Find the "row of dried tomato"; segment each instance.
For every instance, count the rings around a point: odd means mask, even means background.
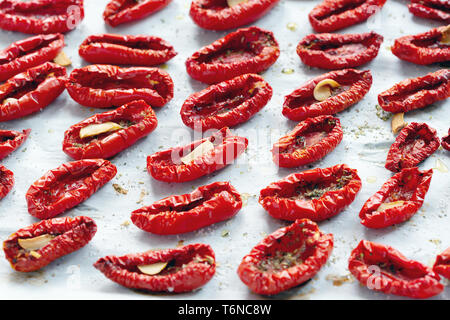
[[[250,251],[242,260],[237,271],[240,278],[253,292],[265,295],[274,295],[305,283],[317,274],[327,261],[333,249],[333,235],[322,233],[315,222],[308,219],[299,219],[289,226],[280,229],[265,238]],[[204,244],[192,244],[172,249],[154,250],[143,253],[102,257],[93,265],[111,280],[126,287],[156,292],[186,292],[194,290],[206,284],[214,275],[216,266],[215,255],[211,247]],[[407,258],[394,248],[368,241],[362,240],[351,254],[348,267],[350,271],[362,284],[370,289],[386,293],[415,298],[429,298],[444,291],[438,273],[450,279],[450,248],[437,256],[434,266],[430,268],[419,262]],[[17,231],[4,242],[3,247],[7,259],[15,270],[25,272],[38,270],[59,258],[83,247],[92,239],[98,227],[91,218],[80,216],[73,218],[56,218],[39,222]],[[164,206],[170,203],[159,203]]]
[[[187,73],[193,78],[206,83],[215,83],[231,79],[239,75],[250,73],[259,73],[269,68],[278,58],[280,54],[279,46],[272,32],[255,27],[248,27],[231,33],[194,53],[186,62]],[[368,63],[377,56],[383,37],[373,32],[358,34],[313,34],[307,36],[298,43],[297,52],[303,62],[310,66],[328,69],[341,69],[357,67]],[[160,38],[149,36],[127,36],[111,34],[89,36],[80,46],[79,55],[91,63],[110,64],[122,64],[125,56],[129,65],[152,66],[166,62],[177,54],[171,45]],[[60,33],[35,36],[12,44],[1,52],[0,67],[0,81],[5,81],[20,73],[54,59],[64,46],[64,37]],[[427,64],[450,61],[450,49],[447,44],[450,38],[450,26],[433,29],[426,33],[414,36],[406,36],[396,40],[392,52],[400,58],[419,64]],[[132,77],[128,72],[104,69],[96,70],[94,66],[73,71],[70,83],[79,81],[88,83],[93,80],[85,74],[92,71],[94,77],[103,78],[105,73],[110,73],[109,77]],[[148,78],[154,82],[159,81],[160,74],[156,79]],[[163,90],[156,85],[155,91]],[[161,102],[154,104],[160,106]]]
[[[74,29],[84,19],[84,0],[34,0],[25,2],[17,0],[3,0],[0,9],[0,28],[7,30],[29,33],[52,33],[59,32],[64,33]],[[277,4],[279,0],[243,1],[233,1],[195,0],[191,2],[190,15],[194,22],[200,27],[211,30],[225,30],[235,28],[252,23],[266,14]],[[325,0],[309,13],[309,21],[316,32],[330,32],[342,29],[365,21],[384,7],[386,0]],[[112,27],[142,19],[166,7],[172,0],[114,0],[108,3],[103,13],[103,19]],[[438,0],[412,0],[409,9],[416,16],[437,20],[448,23],[450,22],[450,6],[446,2]]]

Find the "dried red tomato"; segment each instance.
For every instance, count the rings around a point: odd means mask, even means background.
[[[63,144],[63,151],[72,158],[77,160],[82,159],[110,158],[129,147],[155,130],[158,122],[155,114],[152,108],[142,100],[138,100],[129,103],[112,111],[97,114],[78,123],[70,127],[65,133]],[[92,126],[113,123],[119,125],[107,131],[93,135],[89,135],[81,137],[82,130]]]
[[[28,129],[21,132],[6,130],[0,130],[0,161],[6,157],[21,146],[25,141],[28,137],[31,131],[32,130]]]
[[[309,14],[309,20],[313,28],[317,32],[330,32],[342,29],[366,21],[371,16],[381,10],[387,0],[324,0],[321,4],[317,5]]]
[[[173,82],[169,74],[164,71],[157,68],[145,67],[138,67],[122,68],[110,65],[91,65],[82,68],[73,70],[67,84],[67,89],[71,97],[77,102],[84,106],[100,108],[106,108],[123,105],[136,100],[143,100],[153,107],[162,107],[173,98]]]
[[[242,206],[242,200],[240,195],[234,187],[228,182],[216,182],[198,188],[189,194],[171,196],[158,201],[149,206],[133,211],[131,215],[131,220],[136,226],[145,231],[162,235],[187,233],[231,218],[237,214]]]
[[[147,158],[147,171],[157,180],[168,182],[185,182],[194,180],[223,168],[230,164],[245,151],[248,145],[247,138],[233,135],[229,129],[226,127],[214,133],[210,137],[200,140],[198,140],[187,145],[173,148],[153,154]],[[204,153],[187,164],[184,164],[181,160],[182,158],[207,141],[211,142],[215,148]]]
[[[449,151],[450,151],[450,130],[449,128],[448,135],[444,137],[443,138],[441,144],[443,148]]]
[[[397,173],[386,182],[383,185],[380,190],[367,200],[359,214],[362,224],[367,227],[376,229],[383,228],[409,220],[421,207],[429,188],[433,172],[434,170],[420,171],[416,167],[412,168],[407,168]]]
[[[172,0],[111,0],[107,5],[103,13],[103,18],[110,26],[115,27],[121,24],[128,23],[134,21],[140,20],[162,9],[168,5]]]
[[[450,46],[442,42],[443,38],[443,33],[448,27],[443,26],[443,27],[436,28],[420,34],[402,37],[395,40],[394,44],[391,48],[392,53],[400,59],[421,65],[427,65],[440,62],[450,61]]]
[[[280,50],[277,42],[272,32],[256,27],[250,27],[248,28],[243,28],[231,33],[194,53],[186,62],[186,68],[189,75],[196,80],[207,83],[215,83],[231,79],[239,75],[250,73],[260,73],[267,69],[276,62],[280,54]]]
[[[433,267],[433,271],[439,274],[448,279],[450,279],[450,248],[447,248],[444,252],[438,255],[437,258]]]
[[[32,0],[28,1],[16,0],[3,0],[0,4],[0,28],[6,30],[32,34],[65,33],[74,29],[84,18],[84,7],[83,0]]]
[[[232,127],[247,121],[263,108],[271,99],[273,90],[269,84],[261,77],[255,74],[246,74],[211,86],[190,96],[184,103],[180,112],[182,120],[186,126],[199,131],[205,131],[211,129],[220,129],[224,127]]]
[[[350,168],[344,164],[340,164],[332,167],[323,169],[319,168],[292,174],[281,180],[271,184],[260,192],[259,202],[270,215],[275,218],[284,220],[293,221],[297,219],[306,218],[318,222],[332,217],[336,215],[353,202],[362,185],[356,170]]]
[[[47,35],[40,35],[31,37],[13,43],[8,47],[0,52],[0,81],[4,81],[19,73],[23,72],[30,68],[34,67],[54,59],[64,46],[64,36],[60,34],[51,34]]]
[[[371,31],[370,33],[352,34],[332,34],[328,33],[318,34],[311,34],[303,38],[299,43],[297,47],[297,53],[305,65],[325,69],[340,69],[357,67],[365,64],[371,61],[378,55],[379,49],[383,41],[383,36]]]
[[[447,69],[443,69],[424,76],[412,79],[405,80],[395,85],[390,89],[378,95],[378,101],[381,107],[386,111],[394,113],[404,113],[413,110],[425,107],[433,103],[450,97],[450,70]]]
[[[345,69],[331,72],[324,74],[309,81],[285,97],[282,114],[290,120],[299,121],[322,115],[333,115],[346,109],[350,106],[360,101],[367,93],[370,89],[372,84],[372,76],[370,70],[362,71],[351,69]],[[331,96],[327,99],[323,101],[319,101],[314,98],[314,90],[319,83],[327,78],[338,82],[340,86],[331,90]]]
[[[384,293],[415,298],[428,298],[436,295],[443,291],[443,285],[439,282],[440,277],[432,271],[432,269],[421,263],[407,258],[394,248],[364,240],[362,240],[356,248],[352,251],[349,261],[349,270],[358,280],[363,285],[372,290],[380,291]]]
[[[387,158],[385,166],[389,171],[397,172],[405,168],[410,168],[416,166],[426,159],[437,150],[440,144],[440,140],[437,136],[436,130],[423,123],[412,122],[401,130],[395,141],[390,148]]]
[[[343,140],[343,131],[339,119],[332,116],[320,116],[313,118],[309,118],[299,123],[290,133],[283,137],[275,143],[272,150],[273,160],[278,166],[290,168],[302,166],[319,160],[335,149],[338,144]]]
[[[205,29],[212,30],[224,30],[236,28],[249,24],[259,19],[266,14],[277,4],[279,0],[252,0],[239,3],[230,7],[226,0],[193,0],[191,4],[190,15],[194,22],[199,26]]]
[[[93,237],[97,231],[97,227],[95,223],[91,218],[82,216],[76,217],[56,218],[39,222],[25,228],[19,230],[10,236],[3,244],[6,259],[10,262],[12,268],[17,271],[24,272],[30,272],[38,270],[46,266],[57,259],[78,250],[86,245]],[[49,241],[43,247],[33,250],[23,248],[19,243],[20,240],[27,240],[38,237],[46,237]]]
[[[117,171],[116,167],[107,160],[96,159],[90,160],[82,160],[66,163],[55,169],[49,171],[42,177],[31,185],[26,194],[26,198],[28,206],[28,212],[33,216],[40,219],[48,219],[60,214],[69,209],[73,208],[87,199],[105,184],[114,177]]]
[[[67,80],[66,75],[66,69],[53,63],[48,62],[39,66],[31,68],[24,72],[17,75],[0,85],[0,121],[7,121],[21,118],[39,111],[51,104],[65,89],[65,84]]]
[[[450,23],[450,2],[447,0],[411,0],[411,4],[408,5],[409,11],[416,16],[428,19],[431,19],[445,22],[446,23]]]
[[[0,200],[4,198],[11,190],[14,185],[14,176],[13,172],[7,169],[7,168],[0,164]]]
[[[288,227],[282,228],[269,235],[253,248],[249,254],[244,257],[237,271],[240,278],[252,291],[258,294],[269,295],[274,295],[292,288],[306,282],[316,275],[326,262],[332,251],[333,247],[333,234],[325,234],[320,231],[317,224],[307,219],[301,219],[296,221]]]
[[[129,254],[121,257],[115,256],[108,256],[100,259],[93,265],[109,279],[123,286],[128,288],[144,290],[154,292],[171,292],[176,293],[189,292],[201,287],[207,283],[213,276],[215,272],[216,265],[214,252],[210,246],[205,244],[192,244],[173,249],[153,250],[138,254]],[[157,263],[167,263],[164,269],[156,275],[149,275],[140,271],[139,267],[156,264]]]
[[[100,35],[92,35],[86,38],[79,48],[79,55],[87,61],[93,64],[109,64],[122,65],[124,64],[138,66],[152,66],[164,63],[177,55],[173,47],[169,43],[158,37],[142,35],[135,35],[102,34]]]

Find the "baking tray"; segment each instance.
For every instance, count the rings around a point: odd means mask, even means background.
[[[15,273],[0,252],[0,299],[266,299],[250,292],[237,276],[236,271],[241,260],[263,237],[286,224],[270,217],[257,202],[259,189],[297,170],[278,169],[271,159],[272,144],[296,125],[280,115],[284,96],[308,80],[325,72],[302,65],[294,49],[300,39],[313,32],[307,18],[308,12],[321,1],[297,0],[283,0],[266,16],[253,24],[273,31],[281,47],[281,57],[263,76],[274,88],[274,96],[267,106],[250,121],[234,129],[236,133],[250,138],[249,149],[235,164],[204,178],[189,183],[169,184],[154,180],[145,172],[146,157],[155,152],[196,139],[192,131],[183,125],[178,111],[188,95],[207,86],[188,77],[183,63],[191,54],[227,33],[207,31],[196,26],[188,16],[190,1],[175,0],[163,10],[139,22],[114,28],[106,26],[101,16],[107,0],[85,1],[85,19],[77,29],[66,35],[66,52],[74,62],[70,70],[87,65],[77,54],[78,47],[88,35],[101,33],[148,34],[162,37],[174,45],[179,54],[163,67],[174,79],[175,97],[169,104],[156,111],[159,122],[158,128],[147,137],[112,159],[118,170],[117,176],[92,197],[63,216],[88,215],[98,223],[98,233],[87,246],[54,262],[40,271],[28,274]],[[440,149],[421,165],[422,169],[436,168],[424,205],[415,216],[406,223],[381,230],[369,230],[360,224],[358,214],[363,204],[392,174],[383,167],[387,152],[394,139],[389,122],[376,116],[377,95],[403,79],[420,76],[439,69],[439,65],[419,66],[398,60],[389,50],[395,38],[408,34],[416,34],[438,26],[435,22],[413,17],[407,10],[407,1],[387,1],[382,11],[364,23],[345,29],[342,33],[357,33],[372,30],[383,35],[385,39],[377,59],[360,69],[371,69],[374,80],[371,90],[360,103],[339,114],[344,130],[344,140],[332,153],[310,167],[327,167],[343,162],[358,170],[363,186],[354,203],[337,216],[320,224],[320,229],[335,236],[335,248],[328,262],[310,282],[275,297],[279,299],[401,299],[372,291],[361,286],[349,274],[347,263],[351,251],[362,238],[393,246],[409,257],[431,266],[436,256],[450,245],[448,202],[450,195],[449,173],[444,170],[450,166],[450,153]],[[37,221],[27,213],[25,194],[29,186],[47,171],[71,160],[62,151],[63,132],[72,125],[102,110],[89,109],[78,105],[65,92],[52,104],[41,112],[23,119],[0,124],[1,129],[32,129],[31,136],[21,148],[2,162],[15,173],[16,184],[12,192],[0,202],[0,239],[4,240],[16,230]],[[216,252],[218,267],[213,279],[197,292],[174,295],[148,294],[124,288],[108,280],[91,265],[104,255],[119,255],[197,242],[210,244]],[[233,219],[187,234],[175,236],[159,236],[146,233],[129,222],[131,211],[169,195],[187,193],[199,186],[213,182],[229,180],[245,197],[245,206]],[[406,121],[425,122],[437,129],[440,137],[444,136],[450,126],[449,100],[406,114]],[[29,35],[0,31],[0,48]],[[129,192],[125,195],[116,192],[111,184],[117,184]],[[449,299],[450,292],[448,288],[434,299]]]

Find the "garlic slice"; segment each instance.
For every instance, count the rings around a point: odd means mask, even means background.
[[[8,103],[14,103],[18,101],[17,99],[13,98],[8,98],[4,100],[3,99],[2,105],[4,105]]]
[[[120,125],[116,123],[112,122],[104,122],[106,123],[94,124],[85,127],[80,130],[80,138],[82,139],[88,137],[95,136],[103,133],[120,130],[124,128]]]
[[[69,66],[73,63],[72,62],[68,57],[62,50],[55,58],[53,61],[57,64],[64,67]]]
[[[409,124],[404,121],[404,113],[397,113],[392,117],[391,124],[392,131],[395,135],[396,134],[402,129]]]
[[[214,149],[214,145],[211,141],[207,140],[194,149],[193,151],[181,159],[181,163],[182,162],[187,165],[188,164],[195,160],[196,158],[200,157],[205,154]]]
[[[253,93],[255,89],[263,88],[265,85],[265,83],[261,81],[259,81],[255,83],[252,88],[250,88],[248,92],[251,94]]]
[[[449,25],[443,30],[442,35],[442,37],[440,42],[447,45],[450,45],[450,25]]]
[[[38,250],[42,248],[48,244],[51,240],[55,238],[55,236],[49,234],[46,234],[32,238],[20,239],[18,239],[18,244],[24,249],[32,251]]]
[[[227,0],[227,3],[229,7],[232,7],[238,5],[242,3],[245,3],[249,0]]]
[[[41,254],[39,254],[39,253],[35,251],[31,251],[30,254],[32,256],[37,259],[41,258]]]
[[[136,267],[143,273],[149,275],[156,275],[160,273],[161,271],[165,269],[168,263],[169,262],[159,262],[157,263],[148,265],[144,265],[138,266]]]
[[[340,84],[334,80],[330,79],[324,79],[318,83],[314,89],[313,95],[316,100],[319,101],[323,101],[331,97],[333,88],[339,88]]]
[[[394,201],[396,202],[383,203],[380,205],[376,211],[378,212],[382,212],[388,209],[394,208],[397,207],[404,205],[405,201]]]

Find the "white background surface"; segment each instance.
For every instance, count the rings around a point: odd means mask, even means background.
[[[98,226],[98,233],[86,247],[57,261],[38,272],[27,274],[14,273],[0,252],[0,298],[59,299],[69,298],[160,299],[259,299],[264,297],[252,294],[238,278],[236,271],[243,256],[266,235],[286,224],[270,217],[257,202],[260,190],[270,183],[296,171],[277,168],[272,162],[270,152],[273,142],[297,125],[281,115],[283,97],[308,80],[325,72],[302,65],[295,51],[298,41],[313,31],[307,19],[307,13],[321,1],[283,0],[265,17],[253,24],[274,32],[281,49],[281,57],[263,76],[274,88],[274,97],[257,116],[233,131],[250,139],[248,152],[234,165],[203,179],[183,184],[168,184],[153,180],[145,171],[147,155],[189,141],[192,131],[183,125],[179,113],[182,103],[191,93],[203,89],[205,85],[190,79],[185,71],[184,62],[193,52],[226,34],[203,30],[196,26],[188,15],[190,1],[174,0],[167,8],[137,23],[111,28],[103,24],[102,13],[107,0],[86,0],[85,5],[85,19],[76,30],[66,35],[66,52],[73,61],[73,69],[86,65],[78,56],[78,45],[89,35],[98,33],[147,34],[159,36],[170,42],[179,54],[165,65],[175,84],[175,97],[168,105],[156,111],[160,123],[155,132],[111,160],[118,168],[117,176],[86,202],[61,216],[87,215],[94,218]],[[344,130],[344,140],[331,155],[316,163],[312,167],[327,167],[343,162],[359,171],[363,186],[354,203],[337,217],[319,224],[322,231],[335,234],[335,247],[329,261],[311,282],[275,297],[279,299],[398,299],[362,287],[355,281],[349,281],[337,287],[329,278],[348,276],[347,263],[350,252],[362,238],[393,246],[409,257],[431,266],[436,256],[450,245],[448,202],[450,195],[449,172],[435,171],[423,208],[408,222],[379,231],[369,230],[360,224],[358,214],[363,204],[392,174],[383,167],[387,152],[394,138],[390,131],[390,121],[383,121],[376,116],[377,95],[403,79],[422,75],[437,70],[439,66],[418,66],[398,60],[389,50],[395,38],[408,34],[420,33],[440,24],[414,17],[407,11],[407,1],[389,0],[380,13],[368,22],[340,31],[344,33],[375,31],[385,36],[385,40],[376,59],[362,68],[372,70],[374,84],[363,101],[339,114]],[[0,124],[0,128],[18,130],[32,128],[31,136],[21,148],[1,163],[15,172],[16,184],[12,192],[0,202],[0,237],[2,241],[15,231],[37,221],[27,213],[25,194],[29,186],[46,172],[71,159],[62,152],[63,133],[70,126],[102,110],[89,109],[76,104],[65,91],[55,102],[40,113],[18,120]],[[218,267],[214,278],[197,292],[178,295],[147,294],[123,288],[107,279],[91,265],[104,255],[120,255],[157,248],[175,247],[181,239],[185,244],[200,242],[210,244],[216,252]],[[123,225],[130,217],[131,211],[170,195],[187,193],[199,186],[228,179],[249,201],[234,219],[189,234],[174,236],[160,236],[148,234],[133,225]],[[440,137],[445,135],[449,126],[449,100],[406,115],[406,121],[425,122],[437,129]],[[450,168],[450,153],[440,149],[419,167],[425,169],[435,167],[438,158]],[[28,37],[24,34],[0,31],[0,47],[4,48],[12,42]],[[116,183],[129,191],[127,195],[117,194],[111,184]],[[450,292],[448,288],[435,299],[449,299]],[[282,68],[293,68],[294,74],[283,74]],[[297,23],[294,31],[287,28],[287,23]],[[142,190],[146,193],[142,203],[138,203]],[[230,232],[227,237],[221,235],[226,231]]]

